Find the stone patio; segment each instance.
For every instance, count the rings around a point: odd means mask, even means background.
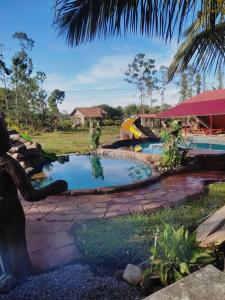
[[[51,196],[46,199],[36,203],[22,202],[26,216],[27,222],[26,229],[28,248],[33,265],[36,270],[44,270],[74,261],[80,257],[79,252],[74,242],[73,235],[71,231],[74,223],[89,219],[110,218],[135,213],[150,213],[159,208],[167,208],[197,197],[204,192],[205,184],[216,181],[225,181],[225,171],[211,171],[209,172],[196,172],[176,175],[165,178],[158,182],[140,189],[135,189],[131,191],[121,192],[111,194],[70,196],[66,195]]]

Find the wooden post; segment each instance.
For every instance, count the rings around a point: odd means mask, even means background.
[[[212,115],[210,115],[210,132],[212,136],[212,125],[213,127],[212,120]]]

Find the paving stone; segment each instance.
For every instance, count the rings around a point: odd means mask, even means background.
[[[166,287],[144,299],[145,300],[213,300],[220,300],[225,299],[225,277],[224,273],[220,271],[213,266],[209,265],[200,270]]]
[[[109,211],[111,212],[107,212],[105,215],[105,219],[106,218],[116,217],[120,215],[121,214],[117,211]]]
[[[60,248],[67,246],[71,244],[74,244],[74,239],[72,234],[68,232],[62,231],[57,231],[52,238],[51,242],[51,246],[55,249]]]
[[[26,216],[26,234],[28,243],[28,247],[31,254],[31,259],[35,266],[43,269],[73,260],[78,256],[76,248],[70,231],[75,221],[84,221],[90,219],[107,218],[111,218],[132,213],[140,212],[150,213],[156,209],[162,207],[169,207],[186,200],[201,194],[204,188],[204,182],[208,183],[212,181],[224,180],[225,176],[224,172],[215,171],[217,172],[196,172],[185,174],[181,174],[165,178],[158,182],[145,187],[123,192],[112,193],[112,194],[81,195],[68,196],[67,194],[51,196],[46,199],[36,203],[31,203],[21,200]]]
[[[92,212],[92,214],[104,214],[105,213],[107,209],[105,208],[100,208],[102,207],[98,208],[95,208]]]
[[[45,222],[56,221],[66,222],[67,221],[73,221],[74,217],[74,214],[62,214],[52,213],[48,215],[43,218],[43,219]]]
[[[107,208],[108,207],[108,203],[102,202],[96,202],[98,203],[94,203],[94,206],[97,208],[104,208],[102,207]]]

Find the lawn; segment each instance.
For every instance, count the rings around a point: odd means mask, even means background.
[[[165,223],[178,227],[184,225],[192,233],[205,218],[214,212],[225,204],[225,184],[219,183],[209,185],[209,192],[199,199],[182,205],[175,208],[159,210],[151,215],[136,215],[104,220],[92,220],[76,225],[74,229],[74,236],[77,244],[83,256],[84,262],[88,263],[94,267],[105,266],[113,269],[122,268],[128,263],[139,263],[149,257],[149,247],[153,240],[158,228],[162,228]]]
[[[43,149],[47,152],[58,154],[62,154],[78,152],[80,153],[88,151],[88,144],[89,132],[86,128],[84,129],[79,129],[71,131],[63,132],[58,132],[42,133],[32,136],[33,141],[42,144]],[[120,126],[103,126],[102,129],[102,134],[100,140],[101,144],[105,144],[112,143],[115,139],[119,137],[119,132]]]

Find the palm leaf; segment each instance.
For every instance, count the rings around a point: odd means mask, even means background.
[[[214,68],[215,73],[218,68],[225,65],[225,22],[220,24],[216,25],[213,35],[212,34],[211,29],[208,29],[196,34],[188,34],[186,39],[180,46],[169,68],[168,73],[168,79],[171,80],[176,72],[178,70],[182,72],[186,69],[189,64],[191,64],[195,72],[197,70],[205,72],[210,71]]]
[[[109,0],[56,0],[54,25],[60,34],[66,34],[67,41],[70,46],[77,45],[84,42],[93,40],[96,38],[106,38],[112,36],[116,36],[125,35],[129,33],[145,35],[151,37],[154,35],[162,37],[166,40],[170,40],[175,30],[178,30],[179,34],[182,32],[182,28],[190,11],[195,12],[198,1],[196,0]],[[202,4],[205,0],[201,0]]]

